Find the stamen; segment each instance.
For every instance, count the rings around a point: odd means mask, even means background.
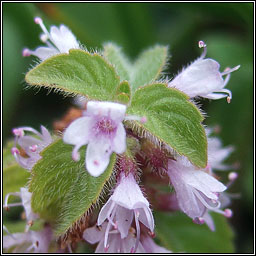
[[[230,90],[226,89],[222,89],[218,91],[214,91],[214,93],[224,93],[228,94],[227,98],[227,102],[230,103],[232,98],[232,92]]]
[[[114,224],[114,229],[117,230],[118,228],[117,221],[115,221]]]
[[[116,212],[117,206],[116,206],[113,204],[114,207],[113,208],[111,204],[110,210],[112,207],[113,211],[111,210],[112,213],[110,215],[110,212],[108,212],[108,218],[107,218],[109,222],[110,224],[111,222],[111,225],[115,228],[113,229],[117,229],[117,223],[115,222],[113,222],[114,217]]]
[[[104,250],[109,248],[109,245],[107,244],[108,238],[109,233],[111,225],[112,225],[114,216],[115,214],[116,206],[113,210],[111,217],[110,214],[107,215],[110,216],[110,217],[108,217],[109,222],[108,223],[105,233],[104,244]],[[112,206],[113,205],[115,206],[113,203],[110,208],[111,210]]]
[[[104,252],[106,253],[108,250],[110,245],[109,244],[105,246],[104,247]]]
[[[44,33],[40,35],[40,40],[44,43],[46,43],[48,39],[48,38],[47,34],[44,34]]]
[[[219,209],[219,208],[221,204],[219,201],[217,201],[215,202],[219,204],[215,207],[210,206],[200,194],[198,191],[194,190],[193,191],[197,197],[206,208],[213,211],[221,214],[225,216],[228,214],[226,212]]]
[[[14,132],[17,132],[14,130],[18,130],[23,131],[23,134],[20,136],[23,136],[25,131],[31,132],[38,136],[42,139],[43,139],[42,133],[41,135],[38,131],[31,127],[21,127],[17,128],[14,128],[13,130],[14,136],[15,134]]]
[[[153,238],[155,238],[155,236],[156,236],[154,232],[148,231],[148,235]]]
[[[220,195],[220,193],[218,192],[213,192],[218,198]],[[215,201],[214,199],[214,203],[217,203],[216,199]]]
[[[35,17],[34,22],[39,25],[44,33],[50,38],[51,38],[51,37],[48,31],[43,23],[42,19],[39,17]]]
[[[230,79],[231,75],[232,74],[228,74],[225,79],[224,81],[223,88],[226,86]]]
[[[146,116],[140,117],[136,115],[128,115],[123,119],[128,120],[133,120],[141,122],[143,124],[147,122],[147,117]]]
[[[20,137],[24,136],[24,130],[21,128],[14,128],[12,131],[14,135]]]
[[[198,42],[198,46],[199,48],[203,48],[203,51],[200,57],[200,59],[204,59],[207,53],[207,48],[205,43],[203,43],[205,42],[201,40]]]
[[[42,19],[39,17],[35,17],[34,20],[35,23],[38,24],[42,23]]]
[[[28,48],[24,48],[26,49],[23,49],[22,53],[23,57],[26,57],[31,56],[31,52]]]
[[[29,220],[27,224],[31,227],[34,223],[33,220]]]
[[[196,225],[197,224],[201,225],[205,223],[205,220],[201,217],[195,217],[197,218],[193,219],[193,221]]]
[[[11,207],[14,206],[19,206],[20,204],[18,205],[10,204],[8,205],[8,200],[11,195],[21,197],[21,196],[20,192],[16,192],[12,193],[8,193],[5,198],[5,202],[3,207],[8,211],[9,210],[9,206]],[[22,202],[21,204],[22,205]]]
[[[138,219],[140,214],[139,211],[134,210],[135,219],[136,229],[136,240],[134,248],[132,248],[134,252],[132,253],[135,253],[138,247],[140,238],[140,226],[139,221]]]
[[[198,47],[201,48],[202,48],[206,47],[206,43],[205,45],[204,41],[200,40],[198,43]]]
[[[228,218],[232,217],[233,213],[232,210],[227,208],[227,209],[224,210],[225,214],[223,215]]]
[[[229,173],[228,177],[230,181],[233,181],[237,179],[238,177],[238,173],[234,172],[230,172],[232,173]]]
[[[237,65],[239,66],[235,66],[234,68],[229,68],[229,67],[224,70],[225,71],[220,74],[223,76],[229,74],[239,69],[240,67],[240,65]]]
[[[29,148],[31,152],[37,152],[35,151],[39,148],[38,147],[37,145],[33,145],[29,147]]]
[[[235,181],[238,177],[238,174],[236,172],[233,172],[229,173],[228,177],[229,181],[226,185],[226,187],[228,187],[229,188]]]
[[[201,217],[199,217],[198,220],[200,224],[204,224],[205,222],[205,220]]]
[[[3,230],[14,239],[16,240],[16,237],[11,233],[9,231],[6,227],[7,226],[3,225]]]
[[[15,147],[14,146],[11,150],[12,155],[16,156],[14,155],[20,155],[20,151]]]
[[[135,253],[135,248],[133,246],[130,251],[130,253]]]
[[[100,225],[96,225],[96,227],[100,232],[102,230],[102,226]]]

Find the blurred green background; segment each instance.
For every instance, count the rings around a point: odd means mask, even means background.
[[[226,163],[239,163],[239,178],[231,189],[232,192],[240,193],[242,199],[234,200],[232,206],[235,214],[230,221],[235,232],[235,239],[236,253],[248,253],[253,252],[253,208],[253,80],[253,3],[37,3],[3,3],[3,138],[5,143],[11,136],[11,128],[23,125],[32,126],[38,129],[41,123],[51,129],[53,121],[60,118],[69,107],[71,103],[70,99],[52,93],[48,94],[46,90],[25,89],[24,75],[36,62],[34,57],[22,58],[22,49],[26,47],[33,49],[41,44],[39,40],[40,28],[32,21],[35,16],[42,17],[46,25],[65,23],[70,28],[83,45],[90,49],[100,49],[103,42],[112,41],[123,47],[125,53],[133,59],[145,48],[158,43],[170,46],[170,64],[167,73],[171,79],[183,67],[198,57],[201,53],[197,46],[198,40],[204,40],[209,48],[207,56],[217,60],[221,65],[222,70],[227,66],[231,67],[241,64],[240,70],[232,74],[228,87],[233,93],[232,104],[227,104],[225,98],[217,101],[202,100],[201,104],[207,115],[205,125],[219,125],[221,129],[220,137],[225,145],[234,145],[236,150]]]

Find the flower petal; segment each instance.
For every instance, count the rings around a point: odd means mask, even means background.
[[[102,225],[102,224],[110,215],[115,205],[116,204],[112,201],[111,196],[109,199],[102,208],[99,214],[97,222],[97,225]]]
[[[211,216],[207,210],[203,216],[202,216],[205,222],[210,229],[211,231],[215,231],[215,227],[214,222]]]
[[[130,227],[133,219],[133,215],[134,215],[132,210],[127,209],[121,206],[118,206],[116,210],[116,220],[118,229],[121,235],[121,237],[122,239],[126,237],[127,237],[129,230]]]
[[[97,177],[101,175],[106,169],[108,165],[110,160],[110,156],[113,151],[112,151],[110,142],[106,140],[102,140],[98,139],[100,140],[95,140],[89,143],[86,152],[86,168],[87,170],[92,176]]]
[[[113,140],[113,145],[112,147],[113,151],[117,153],[117,154],[121,154],[125,152],[126,148],[126,132],[122,123],[119,123],[115,136]]]
[[[38,218],[38,215],[33,212],[31,206],[31,199],[32,193],[29,192],[27,188],[22,187],[20,190],[21,192],[21,198],[22,202],[26,215],[26,219],[29,220],[34,220]]]
[[[13,246],[23,244],[21,243],[30,242],[31,240],[30,233],[13,233],[15,234],[7,235],[3,236],[3,248],[7,249]]]
[[[126,106],[122,104],[111,102],[103,102],[93,101],[89,101],[87,104],[87,109],[86,114],[90,116],[98,116],[96,115],[103,116],[108,116],[113,120],[117,122],[121,122],[124,118],[126,110]]]
[[[154,218],[152,213],[150,209],[148,208],[150,207],[145,207],[143,208],[137,209],[137,212],[138,210],[140,214],[139,217],[139,221],[141,222],[153,232],[154,228]]]
[[[60,25],[60,28],[59,28],[55,26],[51,26],[50,31],[51,39],[60,52],[64,53],[68,53],[70,49],[75,48],[79,48],[79,45],[75,37],[71,31],[64,25]]]
[[[226,186],[210,175],[205,172],[198,170],[194,170],[196,171],[190,171],[185,174],[184,172],[184,179],[187,185],[189,185],[195,188],[204,194],[209,198],[217,200],[219,198],[212,192],[222,192],[226,190]]]
[[[183,179],[183,174],[184,170],[182,168],[188,169],[185,167],[174,161],[170,160],[168,164],[168,174],[170,178],[172,185],[174,186],[178,202],[180,209],[190,217],[193,219],[202,215],[205,210],[205,208],[202,204],[196,197],[193,192],[193,188],[191,186],[187,185],[185,181]]]
[[[90,228],[88,228],[84,231],[83,235],[83,239],[90,243],[90,244],[94,244],[100,241],[103,237],[106,229],[107,223],[104,223],[101,228],[98,228],[96,225]]]
[[[63,141],[66,143],[76,145],[78,144],[83,145],[87,144],[89,140],[90,136],[90,134],[91,118],[87,117],[81,117],[72,122],[65,131],[63,137]]]
[[[134,178],[132,174],[131,174],[127,176],[128,177],[123,176],[121,181],[117,187],[116,187],[112,196],[112,200],[117,204],[131,210],[138,208],[138,206],[143,207],[149,207],[149,203],[145,197],[143,195],[140,188]]]
[[[219,63],[212,59],[198,59],[186,68],[170,82],[168,86],[175,87],[189,95],[190,97],[194,97],[199,96],[204,97],[209,94],[215,91],[222,89],[224,85],[224,81],[220,72],[219,71]]]
[[[52,138],[50,133],[42,124],[41,126],[41,132],[43,140],[43,142],[45,145],[49,145],[52,141]]]
[[[35,49],[36,50],[29,52],[33,55],[37,57],[43,61],[48,58],[54,55],[59,53],[59,51],[57,49],[53,48],[45,47],[41,46],[37,48]]]

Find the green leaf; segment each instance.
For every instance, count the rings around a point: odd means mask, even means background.
[[[3,170],[3,199],[8,193],[13,192],[19,192],[21,187],[24,187],[27,183],[30,176],[30,173],[26,170],[21,167],[17,164],[12,164],[14,165],[9,166]],[[10,197],[10,203],[14,198],[15,197]]]
[[[126,80],[130,82],[133,92],[139,87],[152,82],[159,78],[161,73],[163,70],[166,64],[168,56],[168,47],[157,45],[143,52],[137,59],[135,63],[131,63],[121,50],[121,48],[111,43],[109,43],[104,45],[104,50],[103,54],[106,58],[116,69],[118,74],[122,80]]]
[[[133,66],[133,71],[131,75],[130,82],[132,86],[133,91],[135,90],[140,86],[153,82],[157,79],[158,79],[166,64],[168,55],[168,47],[157,45],[156,46],[145,51],[139,56]]]
[[[121,82],[119,86],[118,85],[117,90],[116,101],[124,104],[128,104],[130,102],[131,92],[130,86],[128,82],[126,81],[122,81],[124,82]]]
[[[96,178],[91,176],[85,169],[85,149],[81,149],[81,160],[78,162],[74,162],[71,157],[72,147],[71,145],[64,144],[62,140],[60,139],[50,145],[41,152],[42,157],[32,169],[32,179],[30,185],[30,191],[33,193],[32,198],[32,207],[35,212],[40,214],[40,216],[50,221],[58,222],[57,231],[58,234],[63,234],[86,213],[91,206],[96,203],[102,191],[104,186],[110,178],[115,162],[115,154],[112,154],[109,166],[102,175]]]
[[[194,223],[191,219],[182,213],[178,212],[172,213],[155,212],[154,214],[156,226],[156,236],[160,241],[161,244],[170,250],[174,252],[191,253],[234,253],[234,248],[233,241],[234,235],[225,217],[216,213],[212,214],[216,229],[214,233],[205,225],[198,225]]]
[[[130,100],[127,94],[123,93],[121,93],[116,96],[116,101],[123,104],[128,104]]]
[[[121,82],[117,89],[117,94],[123,93],[127,94],[130,99],[131,95],[131,91],[129,83],[126,81],[122,81],[124,82]]]
[[[131,68],[132,70],[131,64],[127,57],[125,56],[121,50],[121,47],[119,47],[116,45],[112,43],[108,43],[104,44],[104,49],[103,54],[106,59],[114,66],[117,72],[117,73],[120,77],[121,81],[123,80],[127,80],[127,82],[130,78]]]
[[[75,49],[71,49],[68,54],[59,54],[49,58],[28,72],[25,77],[27,83],[33,86],[43,86],[47,88],[59,90],[65,93],[74,95],[79,94],[91,99],[111,101],[114,97],[116,89],[119,84],[119,79],[113,67],[105,61],[102,57],[97,54],[91,54],[83,50]]]
[[[149,138],[156,139],[160,142],[168,145],[181,155],[185,155],[193,164],[204,169],[207,163],[207,144],[205,130],[201,124],[203,118],[198,109],[188,100],[188,96],[177,90],[172,88],[169,88],[164,84],[159,83],[146,86],[138,89],[133,96],[130,107],[128,108],[127,113],[132,115],[145,116],[147,117],[147,122],[143,124],[136,121],[133,121],[136,130],[142,134],[146,132]]]

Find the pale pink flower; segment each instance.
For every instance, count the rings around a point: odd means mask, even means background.
[[[229,157],[230,154],[234,151],[234,147],[231,146],[223,147],[220,139],[216,137],[208,137],[208,163],[207,167],[212,173],[212,169],[219,170],[226,170],[234,168],[230,165],[227,165],[222,163],[225,159]]]
[[[13,247],[12,253],[47,253],[49,248],[50,243],[52,239],[52,232],[51,227],[47,226],[41,231],[33,231],[29,230],[28,232],[22,233],[16,233],[10,234],[3,236],[3,248],[6,249]]]
[[[202,170],[197,170],[192,164],[188,165],[186,159],[184,162],[184,157],[179,157],[176,161],[170,159],[168,163],[168,174],[170,178],[171,182],[174,187],[180,209],[190,217],[193,219],[198,218],[202,218],[206,211],[209,210],[220,213],[229,218],[229,209],[222,211],[220,208],[221,204],[219,200],[219,193],[223,192],[227,187],[213,177]]]
[[[88,242],[92,244],[98,243],[95,253],[130,253],[133,248],[134,244],[136,243],[136,239],[134,235],[130,231],[125,238],[121,238],[121,233],[117,230],[112,228],[112,229],[108,231],[108,245],[106,248],[104,244],[106,231],[106,230],[108,226],[108,222],[104,222],[101,226],[94,226],[85,230],[83,234],[83,238]],[[145,253],[145,251],[141,243],[139,241],[138,246],[136,252],[139,253]]]
[[[86,151],[86,161],[85,159],[86,168],[91,175],[96,177],[102,174],[108,166],[111,154],[114,152],[118,154],[124,153],[126,149],[126,133],[122,122],[125,117],[126,106],[118,103],[89,101],[87,104],[87,109],[84,116],[73,121],[69,126],[64,133],[63,140],[66,143],[75,145],[72,154],[73,161],[77,161],[80,159],[79,150],[81,146],[88,144]]]
[[[31,170],[35,164],[41,157],[39,153],[52,142],[52,139],[50,134],[47,129],[43,126],[41,126],[41,133],[30,127],[25,127],[15,128],[12,130],[14,135],[15,135],[15,147],[12,148],[12,153],[14,156],[18,164],[22,167],[26,169]],[[25,157],[21,156],[19,149],[17,148],[17,144],[24,150],[27,156],[28,157]],[[29,136],[25,135],[25,131],[30,132],[34,135],[33,136]],[[34,137],[35,134],[38,138]]]
[[[129,173],[126,177],[122,172],[120,175],[120,179],[112,195],[107,202],[103,207],[100,212],[98,218],[97,224],[100,225],[106,220],[108,220],[108,224],[106,230],[104,240],[104,247],[107,248],[109,247],[108,239],[109,233],[112,227],[113,227],[119,231],[122,239],[124,239],[128,234],[133,220],[135,220],[136,232],[136,241],[129,250],[136,251],[138,247],[140,238],[140,222],[146,226],[152,233],[154,229],[154,219],[151,211],[149,207],[149,203],[142,193],[140,188],[134,178],[133,174]]]
[[[232,94],[230,90],[224,88],[227,84],[230,78],[230,73],[239,69],[240,65],[233,68],[232,69],[228,68],[222,72],[219,71],[220,67],[219,63],[214,60],[209,58],[205,59],[206,53],[206,46],[203,41],[199,41],[199,48],[203,47],[204,51],[202,55],[180,73],[167,85],[170,87],[174,87],[182,91],[191,97],[191,98],[200,96],[201,97],[211,99],[218,99],[226,97],[229,103],[232,98]],[[222,76],[226,76],[225,80]]]
[[[33,55],[37,57],[42,61],[54,55],[61,53],[69,53],[70,48],[71,49],[76,49],[80,48],[78,42],[76,38],[70,30],[64,25],[60,25],[60,27],[52,26],[50,28],[50,32],[48,32],[48,31],[44,25],[42,19],[38,17],[37,16],[34,20],[36,24],[39,24],[43,32],[40,37],[41,41],[47,45],[45,46],[41,46],[37,48],[33,51],[28,49],[27,48],[23,50],[23,56],[28,56]]]

